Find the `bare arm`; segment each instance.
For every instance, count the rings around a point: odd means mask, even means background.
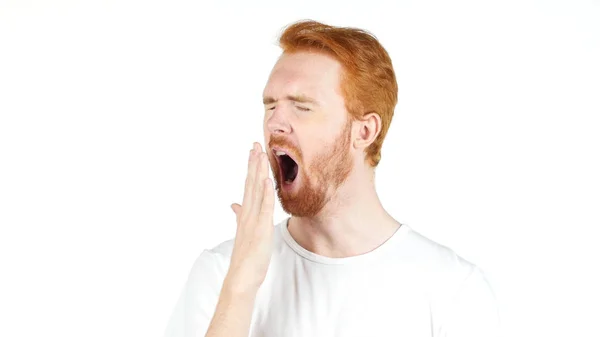
[[[248,336],[256,293],[249,292],[247,293],[237,293],[224,285],[213,317],[207,332],[206,337],[220,337],[224,336],[237,337]]]
[[[267,155],[262,150],[259,144],[255,144],[249,159],[243,205],[233,204],[232,208],[236,215],[237,229],[229,270],[225,278],[216,308],[207,332],[206,337],[248,337],[256,294],[266,275],[272,252],[274,193],[271,181],[268,177],[268,162]]]

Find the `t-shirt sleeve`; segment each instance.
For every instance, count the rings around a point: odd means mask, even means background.
[[[448,307],[448,311],[443,325],[441,337],[501,337],[500,322],[496,298],[494,293],[490,285],[483,272],[475,266],[472,271],[459,288]]]
[[[188,279],[181,293],[166,329],[165,337],[204,337],[215,311],[222,285],[222,278],[216,258],[213,252],[204,250],[196,260],[189,274]]]

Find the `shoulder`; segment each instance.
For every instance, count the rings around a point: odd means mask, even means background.
[[[435,241],[408,227],[405,240],[402,243],[400,252],[406,255],[414,264],[418,265],[419,269],[438,276],[452,276],[463,280],[478,268],[475,264],[459,255],[451,248]]]
[[[432,240],[409,228],[405,242],[405,254],[412,256],[410,260],[414,271],[424,279],[423,285],[427,285],[427,291],[431,297],[433,310],[443,316],[444,328],[449,336],[496,336],[499,327],[496,297],[485,273],[480,267],[457,254],[453,249]],[[472,323],[476,320],[477,324]]]
[[[175,337],[192,336],[197,336],[205,334],[216,307],[220,293],[223,281],[228,269],[227,247],[233,245],[226,241],[213,248],[203,250],[196,258],[188,275],[188,278],[169,321],[165,335]]]
[[[405,238],[399,246],[397,252],[403,261],[408,263],[412,271],[429,289],[434,297],[451,297],[456,294],[466,285],[474,286],[475,284],[490,287],[484,272],[480,267],[456,253],[452,248],[437,242],[423,235],[409,227]]]
[[[233,249],[235,239],[231,238],[211,248],[204,251],[203,254],[207,254],[212,256],[217,262],[229,261],[231,257]]]
[[[213,285],[220,283],[225,276],[228,270],[233,247],[233,239],[223,242],[211,248],[205,249],[197,256],[192,266],[189,277],[193,283],[198,284],[194,281],[201,281],[213,283]]]

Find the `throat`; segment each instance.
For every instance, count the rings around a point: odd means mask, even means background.
[[[298,167],[297,165],[293,165],[290,169],[287,170],[285,177],[285,182],[287,183],[291,183],[296,179],[298,172]]]
[[[291,183],[296,179],[298,172],[298,166],[296,162],[288,156],[282,156],[281,161],[283,180],[287,183]]]

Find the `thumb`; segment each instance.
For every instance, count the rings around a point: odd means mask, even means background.
[[[239,216],[242,206],[236,203],[233,203],[231,206],[232,209],[236,215],[236,218],[239,217]]]

